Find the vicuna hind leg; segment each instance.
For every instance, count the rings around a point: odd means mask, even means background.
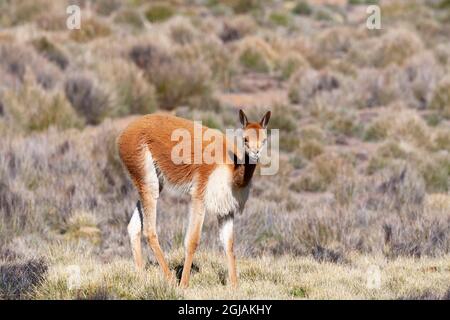
[[[135,265],[138,270],[143,270],[144,266],[142,255],[141,241],[142,231],[142,220],[143,216],[142,211],[142,207],[140,201],[138,201],[137,204],[127,228],[130,239],[132,250]]]
[[[191,207],[190,211],[189,222],[186,234],[185,241],[185,260],[181,279],[180,286],[186,288],[189,283],[190,273],[194,254],[199,244],[200,240],[201,232],[204,219],[205,211],[203,201],[199,199],[193,198]]]
[[[233,225],[234,219],[232,214],[228,215],[229,216],[219,218],[220,236],[221,241],[226,255],[228,272],[228,284],[233,287],[237,287],[237,278],[236,263],[234,251],[234,234]]]
[[[173,281],[173,276],[164,257],[164,255],[159,243],[158,237],[156,231],[156,211],[157,199],[150,196],[146,193],[140,195],[142,200],[144,210],[143,229],[144,236],[146,239],[154,254],[156,259],[164,274],[169,281]]]

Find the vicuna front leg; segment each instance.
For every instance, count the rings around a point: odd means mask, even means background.
[[[205,211],[203,201],[199,199],[193,198],[190,213],[188,226],[185,239],[185,260],[181,279],[180,286],[186,288],[189,283],[190,273],[194,254],[199,244],[200,240],[202,227],[204,219]]]
[[[237,278],[236,263],[234,251],[234,236],[233,223],[234,219],[232,215],[219,219],[220,235],[221,241],[223,245],[226,256],[227,261],[228,275],[228,284],[233,287],[237,287]]]

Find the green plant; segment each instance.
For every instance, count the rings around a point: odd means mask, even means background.
[[[172,17],[175,13],[175,11],[171,6],[163,4],[156,4],[151,6],[146,10],[145,15],[148,20],[153,23],[156,23],[165,21]]]

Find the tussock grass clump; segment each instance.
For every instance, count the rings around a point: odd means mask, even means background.
[[[54,63],[63,70],[69,65],[69,61],[65,54],[56,46],[45,37],[36,39],[32,43],[33,47],[49,61]]]
[[[325,71],[321,72],[311,69],[301,70],[291,77],[288,92],[289,98],[291,102],[306,105],[316,98],[331,92],[339,88],[340,86],[340,81],[334,74]]]
[[[388,32],[380,38],[379,44],[374,53],[373,62],[376,67],[386,67],[392,64],[401,65],[410,57],[423,50],[423,44],[418,35],[406,29],[395,29]]]
[[[444,152],[431,155],[419,162],[419,170],[423,177],[425,181],[428,192],[448,192],[450,189],[450,156],[448,152]]]
[[[118,11],[114,17],[114,21],[115,23],[128,25],[134,28],[139,29],[143,27],[144,25],[143,21],[138,11],[134,10],[130,8],[125,8],[123,9]]]
[[[249,71],[264,73],[268,73],[272,71],[274,67],[277,58],[277,54],[269,44],[263,40],[257,37],[248,37],[241,40],[238,51],[238,60],[241,65],[242,66]]]
[[[432,98],[430,107],[436,110],[443,116],[448,119],[450,118],[450,77],[448,76],[440,81],[437,85],[435,89],[432,94]]]
[[[189,99],[196,97],[208,97],[211,95],[212,85],[210,81],[211,73],[209,67],[200,61],[186,61],[177,57],[161,48],[151,44],[147,45],[139,45],[132,48],[129,53],[129,57],[137,66],[143,70],[146,77],[155,87],[158,95],[158,101],[161,108],[172,109],[183,104],[189,104]]]
[[[173,7],[169,5],[160,3],[162,4],[155,4],[150,6],[145,12],[145,16],[147,20],[153,23],[156,23],[165,21],[172,17],[175,13],[175,11]]]
[[[168,32],[172,40],[176,43],[181,45],[185,45],[191,43],[198,37],[198,33],[196,28],[192,24],[188,18],[178,16],[168,21],[166,27],[168,28]]]
[[[157,100],[156,91],[153,85],[146,80],[142,70],[132,63],[122,59],[115,59],[102,63],[96,66],[99,76],[102,80],[109,88],[106,92],[112,93],[111,104],[113,105],[110,111],[108,111],[108,116],[118,117],[133,114],[144,114],[151,113],[157,109]]]
[[[310,192],[321,192],[326,190],[330,184],[336,180],[339,172],[345,168],[348,168],[348,164],[346,164],[345,160],[336,154],[332,153],[323,153],[312,159],[312,161],[305,170],[298,180],[291,184],[290,188],[297,192],[307,191]]]
[[[313,10],[311,6],[308,2],[309,1],[300,0],[296,2],[296,3],[292,10],[293,13],[297,15],[305,15],[307,16],[312,14],[313,12]]]
[[[250,35],[255,33],[257,29],[257,25],[253,19],[247,15],[238,15],[226,20],[223,25],[222,29],[219,34],[220,39],[224,42],[229,42],[238,40],[246,36],[250,36]]]
[[[111,30],[106,24],[92,18],[83,22],[81,29],[75,29],[70,31],[70,38],[75,41],[81,43],[88,42],[97,38],[110,36]]]
[[[78,114],[86,120],[88,124],[98,124],[106,115],[110,108],[110,98],[106,92],[99,85],[95,79],[84,74],[76,74],[69,76],[64,85],[65,95],[72,105]]]
[[[10,44],[12,45],[0,44],[0,69],[4,75],[0,79],[1,84],[8,88],[15,88],[24,81],[27,70],[34,75],[34,77],[41,86],[46,89],[53,89],[61,79],[61,69],[50,63],[45,58],[38,55],[32,48],[22,45]]]
[[[367,128],[365,134],[365,138],[370,141],[373,140],[382,140],[388,137],[395,137],[401,140],[409,142],[419,147],[430,148],[431,146],[431,137],[429,128],[423,119],[414,111],[401,108],[399,109],[394,106],[391,106],[395,111],[396,116],[387,112],[374,120]]]
[[[9,120],[14,123],[14,126],[21,128],[24,132],[37,131],[41,131],[53,126],[63,129],[73,127],[78,127],[82,125],[82,121],[76,114],[66,97],[60,92],[52,91],[50,92],[46,91],[36,84],[35,81],[29,73],[19,91],[11,90],[6,91],[3,95],[3,101],[6,115]]]
[[[300,154],[306,158],[306,159],[310,160],[318,156],[324,152],[324,148],[322,144],[319,141],[315,140],[301,140],[300,143],[299,150]]]
[[[450,129],[446,129],[442,128],[435,133],[434,138],[434,148],[437,150],[446,150],[450,153]]]
[[[371,108],[385,106],[395,101],[400,96],[400,88],[397,80],[398,74],[398,70],[391,68],[385,70],[369,69],[363,69],[358,73],[354,88],[352,88],[356,106],[360,108]]]
[[[101,240],[101,232],[98,225],[97,217],[89,212],[82,212],[76,212],[70,216],[64,227],[62,231],[67,238],[71,240],[78,240],[82,239],[90,241],[97,245]]]
[[[32,297],[34,291],[46,278],[48,267],[47,263],[42,259],[32,259],[21,263],[13,264],[9,263],[9,264],[0,265],[0,298],[5,300],[14,299],[28,299]]]
[[[309,67],[309,62],[299,53],[295,52],[291,52],[281,57],[281,58],[278,64],[278,68],[280,69],[281,75],[283,79],[288,79],[299,70],[303,70]]]

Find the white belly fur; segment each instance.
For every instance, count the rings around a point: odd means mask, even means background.
[[[237,213],[243,210],[244,205],[248,197],[249,191],[249,187],[237,189],[232,186],[232,173],[227,166],[223,165],[224,166],[218,166],[212,173],[208,180],[204,197],[205,208],[207,212],[221,216],[225,216],[231,213]]]

